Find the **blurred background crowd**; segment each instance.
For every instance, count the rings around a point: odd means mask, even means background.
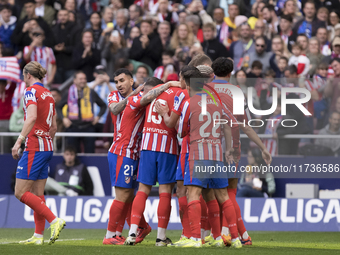
[[[58,131],[71,132],[113,132],[110,114],[108,114],[106,99],[111,90],[116,90],[113,73],[120,68],[126,68],[132,72],[136,88],[153,75],[165,82],[178,80],[180,69],[198,54],[207,54],[213,61],[219,57],[231,57],[234,61],[234,70],[230,82],[241,87],[246,96],[251,92],[254,108],[263,110],[271,108],[273,96],[278,97],[278,107],[271,116],[251,116],[257,119],[276,119],[275,125],[268,121],[257,130],[258,134],[271,134],[272,138],[264,140],[269,151],[274,155],[339,155],[340,139],[281,139],[284,134],[321,134],[340,135],[340,0],[279,0],[275,1],[247,0],[179,0],[175,1],[161,0],[27,0],[0,0],[0,57],[16,57],[21,68],[30,61],[37,61],[48,70],[44,83],[51,91],[57,103]],[[20,132],[23,122],[21,99],[25,83],[3,79],[0,82],[0,131]],[[281,87],[304,87],[311,92],[311,101],[305,106],[313,115],[307,117],[294,107],[287,107],[287,115],[281,116],[280,99]],[[66,142],[75,146],[78,152],[93,153],[107,150],[111,142],[109,138],[101,139],[87,136],[83,138],[69,137]],[[78,97],[91,104],[83,104],[77,117],[70,118],[70,109],[66,108],[71,102],[75,88],[82,92]],[[285,119],[295,119],[299,124],[294,128],[284,128],[279,122]],[[11,148],[12,139],[4,137],[5,152]],[[252,145],[244,139],[242,148],[245,155]],[[57,151],[61,152],[61,138],[57,138]],[[272,95],[273,87],[278,89],[277,95]],[[291,97],[301,97],[297,93]],[[0,77],[2,63],[0,58]]]

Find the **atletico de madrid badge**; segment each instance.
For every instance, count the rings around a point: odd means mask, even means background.
[[[125,176],[125,183],[128,184],[130,183],[131,177]]]

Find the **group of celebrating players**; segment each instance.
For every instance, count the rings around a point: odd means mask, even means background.
[[[261,149],[263,158],[267,164],[271,163],[271,156],[253,129],[246,125],[238,125],[237,122],[248,123],[247,109],[243,115],[233,115],[233,97],[227,86],[233,67],[233,60],[226,58],[218,58],[212,63],[209,57],[202,54],[194,57],[189,64],[181,69],[179,82],[164,83],[156,78],[150,78],[142,85],[133,90],[133,75],[126,69],[116,70],[114,80],[117,90],[108,95],[108,103],[114,126],[113,142],[108,153],[111,182],[115,189],[115,198],[110,209],[108,227],[102,244],[121,245],[134,245],[140,243],[151,232],[151,228],[145,220],[143,214],[146,202],[153,185],[159,182],[158,224],[156,246],[185,247],[216,247],[229,246],[240,249],[244,245],[251,245],[252,241],[245,228],[236,199],[237,173],[212,173],[196,170],[212,167],[221,168],[227,165],[237,166],[240,158],[240,128]],[[26,119],[23,130],[12,150],[13,157],[18,159],[18,150],[22,140],[26,140],[26,149],[18,165],[23,168],[18,174],[15,194],[18,199],[33,209],[36,228],[33,237],[21,243],[43,243],[41,232],[44,228],[46,218],[52,225],[50,244],[54,242],[65,225],[65,221],[54,216],[44,203],[43,190],[46,180],[45,165],[50,161],[50,155],[41,153],[53,151],[53,145],[49,142],[55,137],[55,117],[54,102],[48,102],[53,105],[52,112],[48,112],[47,107],[39,107],[49,96],[42,98],[41,93],[50,93],[39,84],[42,77],[27,66],[36,62],[30,62],[24,69],[24,78],[28,87],[25,92],[24,106]],[[177,183],[176,194],[178,198],[180,215],[183,230],[180,240],[174,243],[166,236],[171,210],[171,196],[175,183]],[[128,238],[123,238],[122,231],[126,220],[130,228]],[[34,140],[37,145],[33,153],[27,149]],[[224,119],[227,124],[221,125],[215,123],[214,119]],[[43,151],[36,149],[42,143],[46,143]],[[32,113],[35,109],[36,117],[32,123]],[[42,135],[37,135],[36,130],[43,130]]]

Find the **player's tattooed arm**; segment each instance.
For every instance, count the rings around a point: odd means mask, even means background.
[[[164,84],[163,85],[153,89],[150,91],[144,96],[142,98],[140,102],[141,105],[144,106],[150,103],[151,102],[161,94],[165,91],[171,87],[180,87],[180,83],[179,82],[175,82],[171,81],[173,82],[168,82]]]
[[[109,108],[111,112],[115,115],[117,115],[122,112],[125,108],[127,104],[128,99],[129,97],[137,95],[144,87],[144,85],[140,86],[133,91],[123,100],[117,103],[112,103]]]

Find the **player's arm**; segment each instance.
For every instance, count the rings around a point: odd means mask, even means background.
[[[27,108],[27,116],[25,121],[21,132],[15,144],[12,149],[12,155],[14,159],[18,159],[19,158],[18,151],[21,146],[21,143],[24,142],[27,136],[31,131],[36,121],[37,117],[37,105],[35,104],[29,104]]]
[[[157,101],[155,104],[155,109],[157,113],[163,117],[164,122],[168,128],[174,128],[178,122],[180,116],[175,113],[172,110],[170,115],[168,114],[169,110],[169,108],[166,102],[165,101],[165,105],[163,105],[159,102]]]
[[[57,117],[55,114],[52,118],[52,122],[49,133],[50,133],[50,135],[52,139],[53,140],[55,136],[57,129],[57,123],[56,121]]]
[[[109,106],[109,110],[113,113],[111,114],[117,115],[121,113],[125,108],[127,104],[128,100],[129,97],[137,95],[144,87],[144,85],[137,87],[133,92],[132,92],[123,100],[119,102],[115,103],[111,103]]]
[[[141,106],[144,106],[150,103],[151,102],[161,94],[165,91],[171,87],[180,87],[180,83],[178,82],[168,82],[164,84],[163,85],[153,89],[150,91],[144,96],[142,98],[140,102]]]

